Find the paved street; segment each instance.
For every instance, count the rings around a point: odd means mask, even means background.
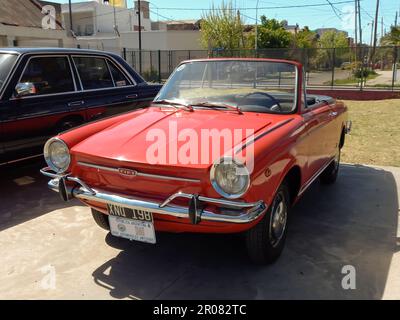
[[[291,217],[287,246],[280,260],[272,266],[258,267],[248,262],[241,236],[179,235],[159,234],[157,246],[145,245],[114,238],[97,227],[93,221],[89,210],[78,202],[62,203],[57,195],[46,189],[47,179],[38,174],[41,163],[33,163],[28,166],[2,169],[0,191],[0,245],[1,249],[0,266],[0,299],[227,299],[334,299],[338,298],[363,299],[400,299],[400,255],[399,206],[400,168],[376,168],[365,166],[343,165],[338,183],[334,186],[328,187],[315,183],[296,207]],[[356,270],[356,290],[343,290],[341,284],[343,275],[341,271],[344,265],[353,265]]]

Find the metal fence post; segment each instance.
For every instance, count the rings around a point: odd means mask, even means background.
[[[168,58],[169,62],[168,60],[169,65],[168,70],[170,75],[172,72],[172,52],[170,49],[168,52]]]
[[[398,47],[396,46],[394,47],[393,64],[392,82],[392,91],[394,91],[395,81],[395,79],[397,75],[397,67],[398,51]]]
[[[364,81],[364,51],[362,47],[358,48],[360,49],[361,66],[360,83],[360,91],[363,91]],[[367,78],[366,80],[365,78],[365,86],[366,84]],[[368,78],[368,73],[367,76]]]
[[[158,72],[159,70],[158,75],[159,82],[160,84],[162,80],[161,69],[161,50],[158,50]]]
[[[332,90],[334,86],[335,73],[335,69],[336,53],[336,48],[333,48],[332,57],[332,73],[331,86]]]
[[[139,71],[141,75],[142,73],[143,66],[142,63],[142,52],[143,51],[139,50]]]
[[[127,50],[124,46],[123,51],[123,57],[126,62],[127,59]]]

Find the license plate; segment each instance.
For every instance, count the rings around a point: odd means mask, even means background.
[[[114,236],[136,241],[155,244],[156,240],[153,216],[151,212],[140,210],[136,210],[108,204],[107,206],[108,210],[111,233]]]

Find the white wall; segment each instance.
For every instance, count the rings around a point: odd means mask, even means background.
[[[95,33],[95,34],[112,33],[114,32],[114,7],[109,5],[103,5],[93,1],[92,2],[74,3],[72,6],[74,30],[77,30],[77,26],[81,25],[81,30],[85,30],[87,24],[93,24]],[[134,26],[138,26],[138,18],[133,9],[120,8],[116,7],[115,12],[118,28],[120,32],[134,31]],[[68,4],[62,4],[62,10],[63,22],[67,29],[69,28],[69,8]],[[151,30],[151,20],[143,18],[143,12],[142,15],[142,27],[146,30]]]
[[[200,31],[183,30],[181,31],[150,31],[142,32],[142,49],[145,50],[202,50],[200,39],[201,36]],[[138,32],[123,32],[121,35],[121,46],[127,48],[134,49],[138,49]]]

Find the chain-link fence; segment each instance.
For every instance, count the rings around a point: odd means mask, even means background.
[[[310,87],[318,87],[371,89],[400,89],[400,52],[398,47],[378,47],[376,48],[363,46],[356,48],[347,48],[325,49],[318,48],[302,49],[297,48],[289,49],[234,50],[220,50],[216,51],[196,50],[152,51],[141,51],[124,49],[122,54],[129,64],[142,74],[147,81],[158,82],[164,82],[182,61],[201,58],[214,57],[235,57],[288,59],[301,62],[305,67],[307,84]]]

